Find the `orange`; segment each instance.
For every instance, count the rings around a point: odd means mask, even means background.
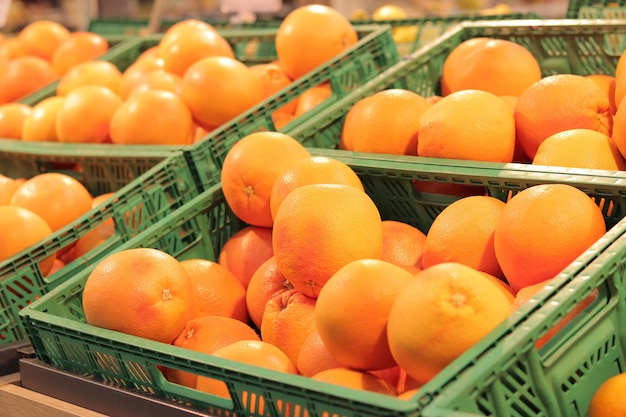
[[[142,51],[135,61],[135,63],[136,63],[143,60],[144,59],[148,58],[153,59],[151,58],[156,58],[160,59],[158,56],[158,51],[159,47],[158,44],[153,46],[152,46]]]
[[[612,138],[620,153],[626,159],[626,105],[618,107],[617,111],[614,116],[613,123],[614,123],[612,135]]]
[[[163,60],[157,57],[148,57],[137,61],[136,61],[123,71],[119,89],[119,94],[123,99],[127,98],[134,87],[139,83],[143,81],[145,75],[151,72],[163,69]]]
[[[625,68],[626,70],[626,54],[622,53],[619,57],[616,66],[615,72],[615,76],[617,79]]]
[[[615,76],[603,74],[592,74],[590,75],[586,75],[585,78],[589,79],[595,83],[605,94],[608,98],[610,104],[611,114],[615,114],[617,110],[616,97],[615,98],[616,84],[616,80]]]
[[[11,204],[28,209],[42,217],[48,224],[53,231],[57,231],[92,209],[92,198],[87,189],[77,180],[65,174],[49,172],[36,175],[27,180],[16,189],[11,198]]]
[[[404,89],[387,89],[360,100],[349,110],[342,128],[341,137],[344,149],[360,152],[370,152],[403,155],[417,155],[418,149],[418,132],[420,125],[420,117],[431,105],[419,94]]]
[[[391,220],[382,220],[383,245],[382,260],[398,265],[410,266],[420,268],[422,267],[422,258],[424,243],[427,237],[422,231],[411,225],[403,222]]]
[[[612,130],[612,117],[609,100],[594,82],[581,76],[570,74],[559,74],[546,77],[532,85],[518,97],[514,113],[515,117],[516,137],[524,152],[532,160],[540,144],[548,137],[559,132],[576,128],[586,128],[610,135]]]
[[[0,205],[0,227],[2,231],[0,238],[0,260],[3,261],[8,259],[22,251],[50,236],[53,231],[44,219],[39,215],[28,209],[12,205]],[[39,268],[44,276],[48,274],[52,267],[57,256],[54,253],[39,262]]]
[[[276,52],[281,66],[292,80],[296,79],[325,63],[358,42],[358,34],[348,19],[338,11],[328,6],[313,4],[298,7],[287,14],[279,26],[275,39]]]
[[[458,91],[473,89],[489,92],[498,96],[503,95],[519,96],[530,86],[542,78],[541,69],[537,60],[527,48],[515,42],[503,39],[491,39],[485,42],[478,41],[471,49],[455,60],[449,70],[445,72],[445,83],[446,89],[444,96]]]
[[[192,25],[172,27],[166,31],[158,47],[158,55],[164,62],[164,69],[173,74],[183,77],[186,72],[191,66],[199,61],[209,57],[225,57],[233,59],[235,56],[232,48],[226,39],[219,33],[210,26],[205,24],[207,26],[197,25]]]
[[[296,374],[297,372],[294,366],[285,353],[275,346],[267,342],[255,340],[240,340],[218,349],[211,354],[215,357],[252,365],[271,370],[291,374]],[[195,389],[215,395],[229,398],[230,396],[227,386],[223,381],[199,375]],[[264,405],[259,404],[259,408],[262,409]],[[257,399],[262,402],[263,398]],[[245,392],[239,394],[245,394]]]
[[[297,117],[292,114],[275,111],[272,115],[272,120],[274,124],[274,130],[279,130],[296,118]]]
[[[23,56],[15,58],[8,62],[0,78],[0,95],[5,102],[11,102],[16,101],[51,83],[57,79],[57,75],[50,63],[42,58],[31,56]]]
[[[542,336],[535,342],[536,349],[541,349],[551,338],[561,330],[596,299],[598,295],[597,289],[594,289],[591,294],[583,299],[582,301],[566,314]],[[516,293],[513,304],[513,308],[514,310],[520,307],[535,296],[539,291],[551,285],[552,278],[539,283],[530,285],[522,288]]]
[[[585,129],[571,129],[549,136],[539,146],[532,162],[535,165],[541,165],[593,169],[616,170],[626,170],[626,161],[620,152],[613,138],[595,130]]]
[[[513,289],[510,285],[501,278],[492,275],[487,273],[483,272],[483,275],[496,284],[512,305],[514,304],[516,295],[517,295],[517,291]],[[483,271],[478,271],[481,272]]]
[[[397,397],[398,399],[405,400],[407,401],[412,400],[413,396],[417,394],[420,388],[412,388],[414,389],[407,390],[400,393]]]
[[[68,261],[72,261],[85,255],[105,242],[115,235],[115,225],[111,218],[101,223],[81,237],[76,241],[70,253]]]
[[[378,259],[382,256],[382,228],[380,214],[375,204],[366,193],[353,186],[332,184],[303,185],[293,190],[283,201],[275,217],[272,238],[274,255],[279,269],[294,287],[309,296],[315,298],[328,280],[342,267],[354,260],[371,258]]]
[[[366,371],[376,376],[381,378],[389,383],[389,385],[395,388],[396,392],[399,392],[399,388],[401,388],[404,380],[406,379],[406,373],[397,364],[391,367],[378,370],[374,370]]]
[[[194,318],[188,321],[178,336],[172,341],[172,345],[202,353],[212,354],[216,350],[228,345],[236,341],[245,340],[261,340],[253,328],[239,320],[229,317],[213,315],[207,315]],[[198,375],[172,368],[166,370],[167,379],[172,382],[191,388],[195,388]]]
[[[65,74],[69,69],[78,64],[96,59],[108,52],[109,48],[109,44],[106,38],[96,33],[79,31],[77,32],[72,32],[55,50],[51,58],[52,65],[57,74],[61,76]]]
[[[15,102],[17,103],[10,103],[0,104],[0,138],[5,139],[22,139],[23,128],[26,121],[34,110],[29,105]]]
[[[249,321],[245,299],[245,290],[243,286],[227,269],[215,262],[203,259],[188,259],[181,262],[191,281],[194,294],[194,302],[192,308],[192,318],[210,315],[225,316],[239,320],[245,323]]]
[[[434,104],[439,101],[443,98],[443,96],[437,95],[431,95],[425,97],[426,101],[430,103],[431,105]]]
[[[298,373],[304,376],[310,377],[319,372],[329,369],[337,368],[342,366],[329,351],[322,340],[316,327],[304,340],[301,346],[296,362],[296,366]]]
[[[620,417],[626,415],[626,402],[623,401],[622,393],[626,392],[626,372],[621,372],[606,379],[594,392],[589,405],[588,412],[588,417]]]
[[[315,319],[314,315],[316,300],[294,289],[279,293],[269,299],[265,307],[260,330],[262,340],[271,343],[283,351],[289,358],[295,367],[301,347],[308,336],[315,328]]]
[[[67,95],[61,108],[57,111],[56,126],[56,132],[60,142],[81,143],[98,143],[111,142],[110,129],[111,121],[115,113],[123,104],[122,99],[108,88],[96,85],[78,87]]]
[[[82,295],[82,303],[86,322],[91,325],[169,344],[180,334],[190,317],[190,307],[193,302],[193,290],[189,277],[179,261],[162,251],[149,248],[135,248],[117,251],[107,256],[96,265],[87,278]]]
[[[364,391],[374,392],[391,396],[397,396],[395,388],[388,383],[382,378],[374,375],[369,372],[340,367],[341,368],[334,368],[321,371],[311,376],[311,379],[327,383]]]
[[[372,259],[361,259],[349,263],[341,268],[328,280],[320,291],[315,309],[315,322],[322,341],[334,358],[346,367],[364,370],[379,370],[397,365],[390,351],[387,336],[387,319],[397,296],[413,278],[412,274],[400,267],[384,261]]]
[[[434,181],[436,180],[428,181],[417,180],[412,183],[414,187],[419,193],[449,196],[464,197],[475,195],[485,195],[487,191],[484,186],[461,184],[450,182]]]
[[[258,76],[262,83],[264,92],[264,99],[266,99],[285,88],[291,84],[291,79],[286,74],[280,65],[274,62],[270,63],[251,65],[250,70]],[[298,100],[292,100],[275,111],[280,113],[294,114]]]
[[[419,136],[417,151],[419,156],[477,161],[502,162],[511,162],[514,156],[516,136],[514,116],[502,99],[491,93],[478,90],[464,90],[452,93],[431,106],[423,112],[420,119]]]
[[[87,254],[92,250],[105,242],[115,235],[115,224],[112,218],[108,218],[103,221],[94,227],[85,234],[77,239],[72,248],[67,252],[61,255],[66,263],[70,262]],[[92,209],[98,207],[114,195],[114,193],[110,192],[93,197],[91,201]]]
[[[27,54],[41,58],[50,61],[57,48],[66,40],[70,37],[70,31],[65,27],[59,23],[48,20],[39,20],[28,24],[24,28],[20,30],[17,36],[21,46]]]
[[[56,91],[58,96],[66,96],[75,89],[85,86],[101,86],[107,88],[116,94],[120,95],[120,86],[122,78],[122,74],[118,68],[110,62],[98,60],[92,60],[75,65],[64,74],[59,80]]]
[[[275,217],[277,211],[284,198],[294,189],[302,185],[319,184],[341,184],[350,185],[364,191],[364,189],[360,179],[350,166],[339,160],[332,158],[320,156],[311,156],[294,162],[289,168],[285,170],[275,179],[270,196],[270,206],[272,217]]]
[[[408,375],[401,367],[400,369],[402,370],[398,384],[398,392],[403,393],[408,391],[412,391],[414,393],[421,388],[422,384],[417,381],[413,378]],[[411,394],[405,394],[405,396],[409,396]]]
[[[442,96],[446,96],[452,92],[449,83],[449,78],[453,77],[454,72],[459,68],[459,64],[464,60],[465,56],[478,49],[491,40],[490,38],[482,37],[478,37],[476,38],[472,38],[461,42],[452,49],[444,61],[442,69],[441,80],[441,84]],[[438,101],[438,98],[434,98],[433,101]]]
[[[521,145],[516,137],[515,148],[512,162],[519,163],[532,163],[531,159],[525,154]],[[499,96],[506,104],[510,110],[513,115],[515,111],[515,107],[517,103],[518,97],[514,96]]]
[[[496,284],[487,279],[484,274],[470,267],[456,263],[441,263],[425,269],[414,277],[397,296],[390,311],[387,328],[387,336],[393,357],[409,376],[421,384],[426,383],[449,364],[484,337],[507,318],[512,312],[511,303]]]
[[[599,85],[603,92],[607,92],[608,88],[610,95],[611,87],[613,90],[613,95],[611,98],[609,95],[609,99],[615,107],[615,109],[619,108],[623,100],[626,95],[626,72],[624,72],[622,68],[618,68],[620,69],[619,75],[616,74],[614,78],[613,87],[610,83],[608,87],[603,88]]]
[[[248,225],[236,232],[225,242],[220,251],[218,259],[218,263],[228,270],[247,288],[252,277],[261,264],[273,256],[272,239],[272,229],[270,228]]]
[[[0,175],[0,205],[5,205],[10,204],[10,200],[14,192],[26,179],[14,179],[1,174]]]
[[[327,99],[332,95],[332,89],[330,83],[326,82],[310,88],[303,92],[296,100],[296,106],[294,110],[294,116],[299,116],[306,113]]]
[[[61,260],[58,258],[56,258],[53,264],[51,269],[49,270],[45,276],[48,277],[61,270],[66,266],[66,263]]]
[[[170,26],[164,33],[161,39],[160,43],[163,44],[179,39],[180,35],[186,31],[190,31],[205,30],[214,31],[215,29],[212,25],[204,21],[198,19],[188,18],[179,21]]]
[[[188,108],[179,96],[169,91],[157,90],[148,90],[143,92],[131,95],[115,112],[110,121],[110,137],[113,144],[126,145],[187,145],[192,143],[194,131],[193,119]],[[150,123],[145,122],[150,119]]]
[[[212,132],[201,127],[196,125],[194,136],[193,143],[195,143],[204,139]]]
[[[514,112],[518,97],[517,96],[509,95],[499,95],[499,98],[504,101],[507,106],[510,110],[512,112]]]
[[[22,46],[17,35],[12,37],[4,38],[2,42],[0,42],[0,56],[8,60],[19,57],[26,56],[28,55]]]
[[[572,186],[565,184],[543,184],[529,187],[514,195],[506,204],[496,224],[494,232],[494,245],[496,257],[509,284],[516,290],[554,277],[587,249],[607,231],[603,215],[600,209],[586,193]]]
[[[502,270],[496,258],[494,247],[494,232],[495,226],[505,205],[504,201],[488,196],[470,196],[456,200],[446,207],[437,215],[428,231],[423,246],[422,267],[427,268],[433,265],[446,262],[457,262],[498,277],[503,277]]]
[[[259,77],[243,63],[234,58],[226,57],[210,57],[197,61],[186,71],[182,78],[181,96],[190,109],[195,120],[198,124],[206,129],[218,127],[262,101],[264,97],[264,89],[263,84]],[[210,92],[211,100],[207,100],[206,92]]]
[[[64,97],[53,96],[44,99],[33,106],[31,111],[24,121],[22,132],[22,140],[27,141],[45,141],[58,142],[58,137],[56,129],[56,120],[59,109],[62,107],[65,99]]]
[[[227,153],[224,160],[221,173],[221,179],[224,196],[230,208],[237,217],[248,224],[265,227],[271,227],[273,223],[270,205],[270,199],[273,183],[280,174],[298,159],[309,157],[310,153],[304,146],[290,136],[279,132],[257,132],[248,135],[237,141]]]
[[[146,73],[136,82],[131,90],[128,94],[129,96],[150,90],[157,90],[168,91],[180,95],[182,84],[182,80],[179,76],[169,73],[161,68],[157,70],[151,71]]]
[[[246,292],[246,302],[248,313],[253,323],[260,329],[262,325],[262,321],[265,308],[269,300],[275,296],[283,293],[293,288],[278,269],[273,256],[260,265],[250,279]]]

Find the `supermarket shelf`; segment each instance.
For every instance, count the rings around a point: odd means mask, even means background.
[[[19,362],[22,388],[36,394],[47,396],[56,401],[64,402],[78,407],[82,407],[83,413],[73,414],[40,414],[47,417],[68,416],[95,417],[105,416],[118,417],[151,417],[165,414],[169,417],[190,417],[197,416],[208,417],[206,413],[196,412],[187,408],[154,399],[140,394],[114,387],[56,369],[26,354]],[[34,417],[40,415],[32,412],[31,404],[22,402],[22,411],[27,413],[29,417]],[[3,394],[0,390],[0,401],[4,409],[0,409],[0,417],[4,416],[6,410]],[[27,414],[19,414],[12,412],[5,416],[18,417]]]
[[[0,377],[0,403],[2,406],[0,409],[0,416],[17,417],[107,417],[103,414],[99,413],[34,392],[20,386],[20,377],[19,372]]]

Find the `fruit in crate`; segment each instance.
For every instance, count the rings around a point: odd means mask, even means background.
[[[593,394],[588,411],[588,417],[617,417],[626,414],[626,404],[621,398],[621,394],[626,388],[626,372],[622,372],[610,377],[603,382],[601,384]]]
[[[358,35],[350,21],[333,8],[322,5],[306,5],[293,10],[282,21],[276,35],[276,50],[279,62],[291,79],[299,78],[343,51],[358,41]]]
[[[0,62],[0,95],[11,101],[28,94],[59,78],[56,95],[65,97],[79,87],[96,86],[107,88],[124,102],[131,101],[128,106],[120,106],[119,113],[128,113],[128,107],[135,108],[134,95],[155,90],[165,90],[179,96],[193,118],[192,134],[187,136],[187,127],[181,127],[179,121],[161,120],[162,128],[153,127],[161,133],[147,132],[121,134],[118,122],[113,141],[108,136],[105,119],[100,118],[97,132],[84,132],[95,127],[69,130],[66,123],[57,123],[53,135],[50,121],[32,120],[30,129],[48,134],[21,134],[19,139],[67,142],[160,145],[188,145],[202,139],[211,132],[289,85],[293,80],[322,65],[357,42],[357,32],[350,22],[332,7],[319,5],[301,6],[290,12],[278,28],[275,39],[278,59],[268,63],[248,65],[236,58],[233,45],[210,24],[196,19],[185,19],[168,28],[158,43],[143,52],[125,69],[115,67],[112,63],[98,59],[110,47],[105,39],[86,32],[67,33],[67,37],[59,35],[39,46],[46,50],[31,56],[17,38],[10,43],[3,42],[6,59]],[[303,94],[302,103],[298,96],[272,114],[274,125],[280,128],[332,95],[329,84],[311,87],[311,93]],[[98,108],[101,104],[94,99],[85,104],[91,108]],[[131,118],[126,114],[115,118],[116,121]],[[323,26],[327,29],[321,32],[310,28]],[[107,114],[110,130],[113,117]],[[21,38],[32,39],[28,31]],[[28,74],[22,81],[20,74]],[[207,90],[211,92],[209,100],[206,95]]]
[[[82,32],[71,32],[57,22],[46,20],[40,20],[28,24],[13,37],[3,38],[0,42],[1,67],[0,76],[0,98],[2,102],[11,102],[19,100],[56,80],[74,65],[97,58],[109,50],[109,42],[102,36],[94,33]]]

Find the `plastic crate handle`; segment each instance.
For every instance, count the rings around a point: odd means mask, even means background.
[[[210,400],[211,404],[224,409],[234,410],[234,403],[232,399],[214,395],[206,392],[199,391],[195,389],[176,384],[169,381],[159,372],[156,382],[160,388],[167,392],[171,393],[180,398],[186,398],[201,403],[207,403],[207,400]]]

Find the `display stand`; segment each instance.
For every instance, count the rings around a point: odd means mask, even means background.
[[[65,414],[69,416],[75,416],[93,417],[107,415],[118,417],[152,417],[156,416],[181,417],[207,417],[206,413],[197,412],[188,408],[109,385],[87,378],[82,378],[78,376],[55,368],[43,363],[30,355],[27,350],[20,360],[20,370],[21,386],[28,391],[95,412],[95,414]],[[26,414],[9,414],[14,417],[22,416],[26,417]],[[34,417],[37,415],[29,411],[27,416]],[[0,404],[4,404],[1,395]],[[49,413],[45,417],[53,417]]]

